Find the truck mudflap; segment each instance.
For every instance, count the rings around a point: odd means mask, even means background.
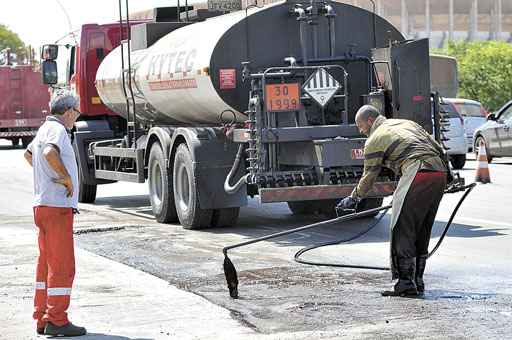
[[[343,198],[351,194],[356,184],[344,184],[342,185],[324,185],[302,186],[275,188],[259,188],[260,201],[263,203],[282,202],[296,201],[313,200],[336,199]],[[375,183],[373,190],[369,193],[369,197],[383,197],[392,195],[398,183],[389,181],[391,182],[379,182]]]

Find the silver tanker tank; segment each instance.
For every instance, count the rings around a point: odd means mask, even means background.
[[[284,65],[284,57],[295,57],[301,64],[303,50],[300,40],[300,24],[293,12],[294,5],[301,2],[288,1],[270,5],[260,9],[252,9],[223,15],[179,28],[167,34],[147,49],[131,52],[132,66],[134,71],[135,91],[138,118],[153,124],[204,125],[219,124],[221,112],[229,108],[235,112],[239,121],[245,119],[242,114],[247,108],[250,84],[241,80],[242,62],[249,61],[251,71],[261,71],[268,67]],[[329,3],[336,15],[330,18],[319,17],[316,27],[308,26],[306,34],[306,58],[312,61],[316,58],[330,56],[342,63],[345,59],[353,99],[349,103],[349,108],[358,108],[360,94],[368,93],[368,66],[347,62],[355,52],[360,57],[369,57],[371,48],[385,46],[389,40],[403,40],[403,36],[389,22],[363,9],[345,4],[333,2]],[[125,100],[122,88],[120,46],[105,57],[97,72],[96,87],[103,102],[114,111],[126,115]]]

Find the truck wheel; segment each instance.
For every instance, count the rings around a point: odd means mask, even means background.
[[[240,208],[236,206],[235,208],[231,208],[215,209],[213,212],[211,226],[214,227],[228,227],[236,225],[238,219]]]
[[[287,202],[289,208],[293,215],[323,215],[327,217],[335,217],[335,207],[338,201],[333,199],[327,199],[329,200],[307,201],[293,201]]]
[[[22,139],[21,137],[22,142],[22,146],[25,150],[26,149],[32,140],[32,137],[23,137]]]
[[[81,203],[94,203],[94,202],[96,198],[97,190],[97,185],[92,185],[86,184],[82,178],[81,172],[79,169],[79,186],[78,201]]]
[[[289,208],[293,215],[314,215],[318,213],[318,206],[314,203],[317,203],[314,201],[291,201],[287,202]]]
[[[383,202],[383,198],[368,198],[361,200],[361,201],[358,206],[357,212],[359,212],[367,210],[376,208],[381,207]],[[378,212],[372,214],[367,216],[368,217],[374,217],[380,213]]]
[[[196,179],[194,172],[192,158],[186,144],[179,144],[175,155],[173,173],[173,183],[174,197],[177,214],[180,222],[185,229],[201,229],[211,226],[213,209],[201,209],[199,201]]]
[[[174,195],[173,191],[172,180],[169,175],[169,170],[166,163],[162,148],[158,142],[152,145],[149,158],[148,175],[149,195],[153,213],[158,222],[162,223],[177,222],[177,215],[174,202]]]
[[[466,160],[466,155],[464,154],[462,155],[454,155],[450,157],[450,162],[453,168],[457,170],[459,170],[463,168],[465,164]]]
[[[15,139],[11,139],[12,146],[15,148],[19,147],[20,143],[20,139],[18,138],[13,138]]]

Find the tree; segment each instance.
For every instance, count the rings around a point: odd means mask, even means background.
[[[512,98],[512,45],[504,42],[492,41],[484,42],[450,42],[446,49],[435,51],[439,53],[452,56],[456,58],[458,63],[459,85],[459,97],[476,100],[480,102],[490,111],[494,111],[498,109],[506,102]]]
[[[6,48],[10,48],[12,52],[17,54],[19,60],[23,60],[26,56],[26,48],[23,42],[16,33],[8,29],[6,25],[0,24],[0,52]]]

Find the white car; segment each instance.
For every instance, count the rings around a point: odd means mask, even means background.
[[[487,113],[480,102],[472,100],[456,98],[452,99],[446,99],[445,97],[444,102],[451,104],[456,111],[463,117],[464,123],[464,128],[466,136],[468,149],[467,151],[471,153],[474,144],[473,137],[475,130],[481,126],[486,123],[487,119],[486,120]]]
[[[449,121],[448,131],[444,132],[444,136],[449,140],[443,142],[451,164],[454,169],[461,169],[464,167],[466,160],[466,154],[468,149],[467,144],[466,136],[464,128],[464,119],[451,103],[447,99],[443,99],[441,103],[441,113],[446,116]]]

